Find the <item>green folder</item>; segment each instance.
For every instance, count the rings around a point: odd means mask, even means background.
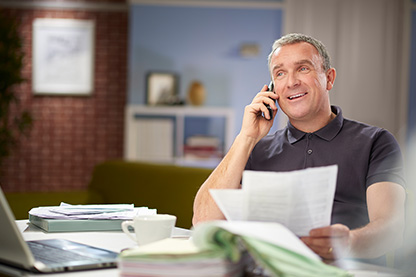
[[[42,229],[47,232],[73,232],[96,231],[121,231],[121,223],[126,220],[113,219],[115,220],[103,219],[97,220],[83,219],[71,220],[51,219],[43,218],[29,214],[29,222],[34,225]]]
[[[242,249],[248,252],[257,264],[263,268],[272,276],[276,276],[331,277],[345,277],[353,275],[344,270],[324,263],[292,233],[287,228],[280,224],[272,222],[230,221],[214,221],[200,224],[195,228],[193,237],[194,243],[202,249],[207,249],[212,248],[224,251],[229,259],[236,261],[241,258]]]

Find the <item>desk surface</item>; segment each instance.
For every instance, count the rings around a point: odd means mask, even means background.
[[[37,240],[53,238],[57,238],[66,239],[85,244],[110,250],[115,252],[119,252],[124,249],[136,246],[137,244],[121,231],[91,232],[76,232],[54,233],[48,233],[37,227],[29,223],[28,220],[17,220],[16,222],[19,229],[22,233],[24,240]],[[103,269],[88,271],[80,271],[68,273],[65,273],[65,275],[81,277],[82,276],[97,276],[98,271],[100,277],[115,276],[119,276],[119,271],[115,268],[111,269]],[[188,230],[180,228],[175,228],[173,232],[173,237],[182,238],[190,236],[191,232]],[[49,274],[45,275],[33,274],[24,274],[27,276],[46,276],[50,277],[55,276],[62,276],[61,272],[56,274]]]
[[[107,249],[112,251],[119,252],[123,249],[135,246],[135,242],[128,238],[122,231],[104,232],[80,232],[58,233],[47,233],[33,225],[29,224],[27,220],[18,220],[17,223],[19,229],[22,233],[25,240],[35,240],[53,238],[59,238],[66,239],[98,247]],[[384,277],[391,276],[400,276],[397,272],[391,269],[373,265],[348,261],[340,261],[332,263],[334,265],[348,270],[357,277],[365,277],[380,276]],[[106,277],[115,276],[119,276],[119,270],[115,268],[113,269],[99,269],[99,276]],[[66,273],[65,275],[81,277],[86,276],[97,276],[98,270],[94,270],[92,271],[81,271],[70,273]],[[189,230],[179,228],[175,228],[172,236],[180,238],[189,237],[191,233]],[[47,277],[62,276],[62,274],[48,274]],[[41,275],[32,275],[28,274],[25,276],[39,276]]]

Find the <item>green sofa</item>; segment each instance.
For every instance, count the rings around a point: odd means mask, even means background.
[[[116,161],[106,161],[95,166],[91,180],[86,190],[65,192],[39,192],[17,193],[5,193],[16,219],[28,219],[28,211],[33,207],[41,206],[58,205],[62,202],[73,204],[88,204],[133,203],[137,207],[144,206],[157,209],[157,213],[165,213],[177,215],[177,227],[188,228],[192,227],[193,201],[198,189],[212,171],[212,169],[146,163],[121,161]]]

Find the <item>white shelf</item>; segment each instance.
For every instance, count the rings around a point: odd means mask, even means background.
[[[162,163],[170,163],[187,166],[210,167],[214,167],[219,163],[220,159],[211,158],[203,159],[189,159],[184,157],[184,150],[185,131],[187,127],[185,119],[189,117],[214,118],[223,118],[225,121],[225,127],[221,138],[224,152],[228,150],[234,138],[234,131],[233,127],[234,119],[234,114],[231,108],[211,107],[171,106],[154,106],[130,105],[126,107],[125,116],[125,142],[124,157],[128,160],[148,161]]]

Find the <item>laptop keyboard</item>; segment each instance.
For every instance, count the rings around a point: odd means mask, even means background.
[[[80,261],[97,260],[93,258],[72,252],[56,248],[46,245],[38,243],[35,241],[26,241],[36,261],[40,261],[46,264],[54,263],[73,262]]]

